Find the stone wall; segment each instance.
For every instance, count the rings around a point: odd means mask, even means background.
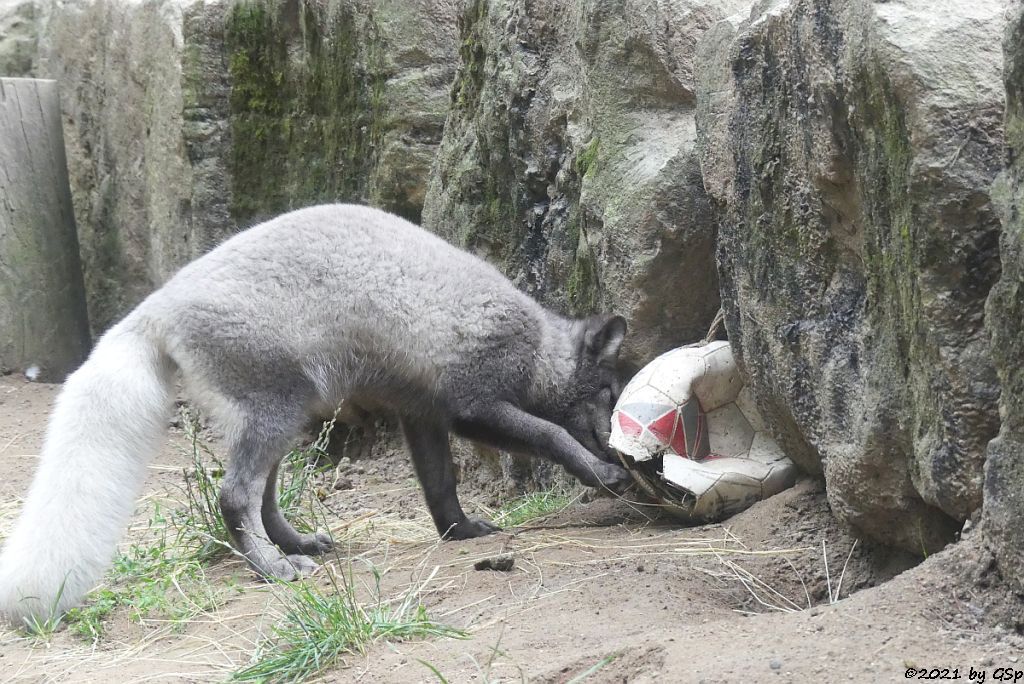
[[[441,135],[456,58],[455,2],[386,0],[253,0],[197,2],[178,0],[92,2],[75,0],[60,5],[24,4],[0,12],[0,22],[17,23],[19,30],[0,41],[0,69],[56,78],[61,85],[72,187],[79,226],[92,326],[98,333],[110,325],[184,264],[243,227],[289,209],[326,201],[370,202],[418,221],[426,190],[426,181]]]
[[[985,473],[984,500],[984,527],[987,540],[995,552],[1001,574],[1014,582],[1018,590],[1024,590],[1024,218],[1021,213],[1024,202],[1024,60],[1024,9],[1017,7],[1007,28],[1005,39],[1006,128],[1009,168],[999,179],[993,191],[1001,210],[1003,230],[1001,244],[1002,277],[992,290],[986,311],[986,325],[992,332],[993,356],[1002,387],[1000,410],[1002,421],[999,436],[989,444]]]
[[[761,3],[747,20],[717,25],[701,45],[698,120],[705,182],[720,214],[718,256],[728,334],[763,408],[788,452],[807,471],[824,473],[833,512],[864,535],[923,554],[942,546],[981,502],[986,443],[999,430],[999,385],[992,365],[984,305],[989,290],[1000,274],[999,224],[988,188],[1002,166],[1002,118],[1001,49],[995,39],[1004,23],[1002,2],[891,2],[783,0]]]

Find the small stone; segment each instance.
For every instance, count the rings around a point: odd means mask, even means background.
[[[770,662],[770,668],[773,670],[781,670],[783,664],[781,660],[777,659],[772,659]]]
[[[513,569],[514,565],[514,558],[513,554],[502,554],[496,556],[485,558],[475,563],[473,567],[477,570],[491,570],[507,572]]]
[[[344,491],[352,489],[354,485],[351,479],[346,477],[339,477],[335,482],[333,486],[334,489],[340,491]]]

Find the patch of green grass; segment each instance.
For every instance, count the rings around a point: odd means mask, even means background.
[[[525,494],[505,502],[493,515],[494,522],[502,527],[518,527],[530,521],[561,511],[572,503],[574,499],[563,490],[556,489]]]
[[[224,474],[223,464],[211,447],[201,439],[198,417],[186,410],[183,414],[183,428],[190,443],[190,466],[183,472],[182,504],[166,513],[160,503],[155,503],[146,535],[116,558],[103,586],[91,592],[88,603],[51,622],[28,625],[29,632],[45,639],[63,623],[74,633],[95,642],[103,637],[106,622],[117,608],[128,607],[131,620],[140,622],[151,616],[170,622],[174,628],[183,628],[187,621],[221,603],[225,587],[214,587],[206,579],[204,567],[231,553],[230,534],[220,509],[218,494]],[[312,531],[316,521],[323,518],[322,506],[313,485],[325,462],[326,449],[335,420],[326,422],[315,441],[307,447],[293,450],[284,460],[281,469],[279,506],[301,531]]]
[[[80,607],[72,609],[67,616],[69,620],[69,629],[79,637],[95,642],[101,639],[105,630],[105,621],[116,608],[124,603],[122,596],[119,592],[109,588],[104,588],[93,591],[89,603]]]
[[[373,568],[374,585],[369,588],[369,601],[360,602],[351,566],[347,571],[330,574],[330,586],[325,592],[309,580],[295,583],[278,583],[285,602],[283,618],[272,629],[272,635],[259,647],[252,665],[236,671],[232,677],[232,681],[263,682],[300,682],[333,665],[346,654],[364,654],[368,646],[378,641],[403,641],[436,637],[467,638],[465,632],[432,620],[418,599],[419,591],[414,587],[396,602],[382,600],[380,588],[381,573]]]
[[[216,606],[220,602],[219,593],[206,579],[202,557],[198,548],[179,545],[179,538],[169,539],[168,532],[172,529],[158,504],[148,526],[150,531],[146,538],[117,556],[103,586],[90,594],[88,603],[67,613],[65,621],[71,631],[81,637],[94,641],[101,639],[105,630],[105,622],[115,609],[123,606],[130,609],[129,619],[140,622],[151,616],[172,622],[173,628],[182,629],[191,618]]]

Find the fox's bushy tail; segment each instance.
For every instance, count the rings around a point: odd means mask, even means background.
[[[172,401],[173,364],[143,332],[126,321],[112,328],[99,342],[86,362],[66,380],[48,425],[41,459],[18,522],[0,550],[0,614],[17,624],[29,616],[44,619],[76,605],[97,582],[109,566],[142,486],[148,461],[158,451],[166,432]]]

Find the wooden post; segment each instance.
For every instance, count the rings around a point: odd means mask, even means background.
[[[27,371],[38,380],[60,381],[84,360],[90,345],[83,279],[65,155],[58,93],[55,81],[0,78],[0,372]]]

